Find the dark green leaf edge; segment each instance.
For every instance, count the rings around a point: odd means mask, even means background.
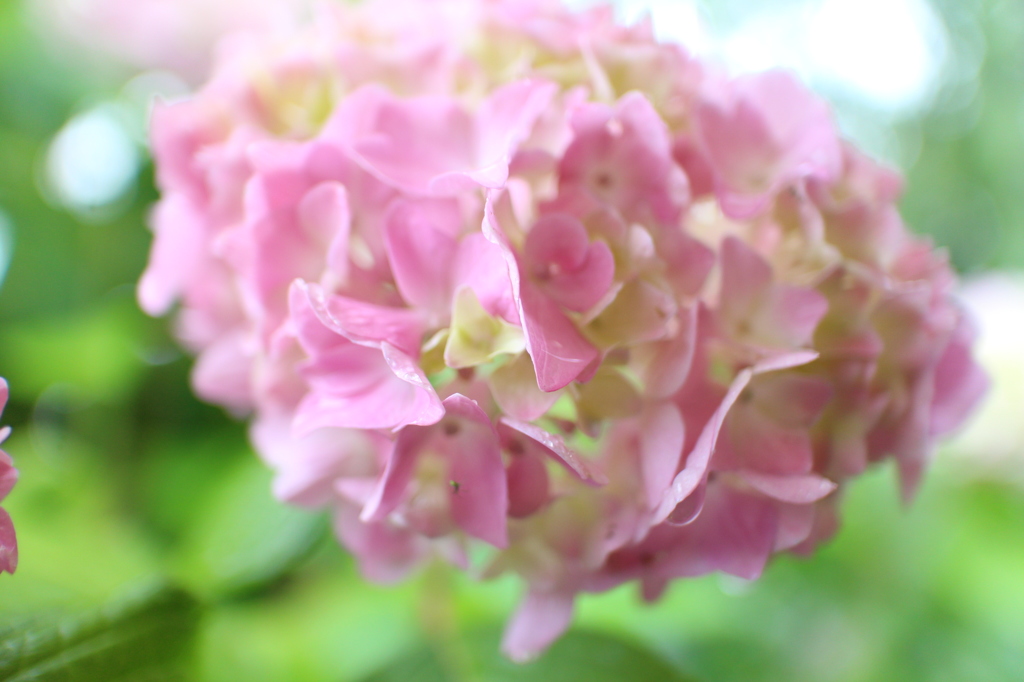
[[[0,682],[134,682],[183,679],[179,664],[190,649],[202,614],[199,603],[187,593],[175,587],[162,585],[147,587],[92,614],[64,619],[48,624],[0,633]]]

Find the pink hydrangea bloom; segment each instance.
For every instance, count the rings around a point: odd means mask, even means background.
[[[210,82],[191,99],[159,107],[152,124],[161,200],[153,216],[156,239],[138,294],[146,311],[163,314],[177,301],[180,338],[198,354],[194,385],[202,397],[251,416],[255,447],[276,473],[275,493],[289,503],[331,509],[340,541],[354,553],[368,579],[396,581],[433,556],[485,577],[513,571],[525,582],[525,597],[507,630],[504,649],[517,660],[539,653],[569,625],[575,597],[635,580],[652,600],[674,579],[721,571],[752,580],[777,551],[808,552],[836,531],[841,487],[873,462],[895,460],[906,496],[914,492],[936,440],[966,419],[986,385],[971,356],[972,329],[950,295],[954,278],[944,258],[906,230],[895,207],[901,180],[839,139],[827,106],[785,71],[727,79],[674,46],[656,43],[648,25],[617,27],[607,7],[575,14],[548,0],[409,0],[338,6],[284,48],[225,53]]]
[[[18,561],[18,551],[15,530],[10,516],[4,509],[0,507],[0,572],[15,573]],[[18,474],[9,455],[0,449],[0,502],[11,492],[17,480]],[[5,380],[0,379],[0,412],[5,407],[9,396],[9,389]],[[0,442],[6,439],[10,432],[10,427],[4,427],[0,432]]]

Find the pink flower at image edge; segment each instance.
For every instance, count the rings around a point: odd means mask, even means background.
[[[10,516],[5,509],[0,508],[0,573],[5,571],[13,574],[16,569],[18,561],[18,551],[15,530]],[[4,450],[0,450],[0,502],[8,495],[16,483],[18,475],[11,459]],[[6,405],[9,394],[7,382],[0,377],[0,413]],[[3,427],[0,431],[0,442],[6,439],[10,432],[10,427]]]

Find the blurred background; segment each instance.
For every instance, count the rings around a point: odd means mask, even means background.
[[[5,505],[17,524],[21,561],[15,576],[0,575],[0,639],[111,603],[163,576],[204,602],[185,677],[204,681],[457,680],[462,658],[494,656],[494,634],[519,596],[511,579],[481,585],[433,571],[396,588],[368,585],[329,534],[327,519],[281,507],[269,498],[269,476],[247,445],[244,424],[191,396],[189,362],[172,339],[168,319],[149,319],[137,309],[133,291],[149,247],[146,213],[156,196],[145,140],[146,114],[154,93],[181,94],[201,83],[214,37],[227,28],[272,25],[281,19],[277,2],[233,0],[0,0],[0,371],[13,389],[2,422],[15,428],[6,446],[22,475]],[[778,558],[756,584],[714,577],[677,582],[657,605],[642,606],[631,587],[581,599],[572,635],[528,670],[488,658],[486,679],[683,679],[727,681],[1024,680],[1024,4],[1017,0],[624,0],[616,5],[626,20],[651,11],[658,34],[738,70],[792,67],[834,105],[845,135],[904,171],[909,185],[902,206],[908,224],[947,248],[963,279],[961,297],[981,329],[979,354],[994,381],[986,407],[961,435],[941,450],[913,506],[901,508],[891,467],[877,469],[850,487],[839,535],[811,559]],[[452,633],[477,633],[455,648]]]

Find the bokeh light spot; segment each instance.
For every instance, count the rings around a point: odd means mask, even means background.
[[[114,110],[109,107],[99,106],[72,117],[54,138],[47,157],[47,177],[58,198],[70,209],[81,211],[104,207],[116,201],[131,189],[141,164],[141,155],[129,132]]]

